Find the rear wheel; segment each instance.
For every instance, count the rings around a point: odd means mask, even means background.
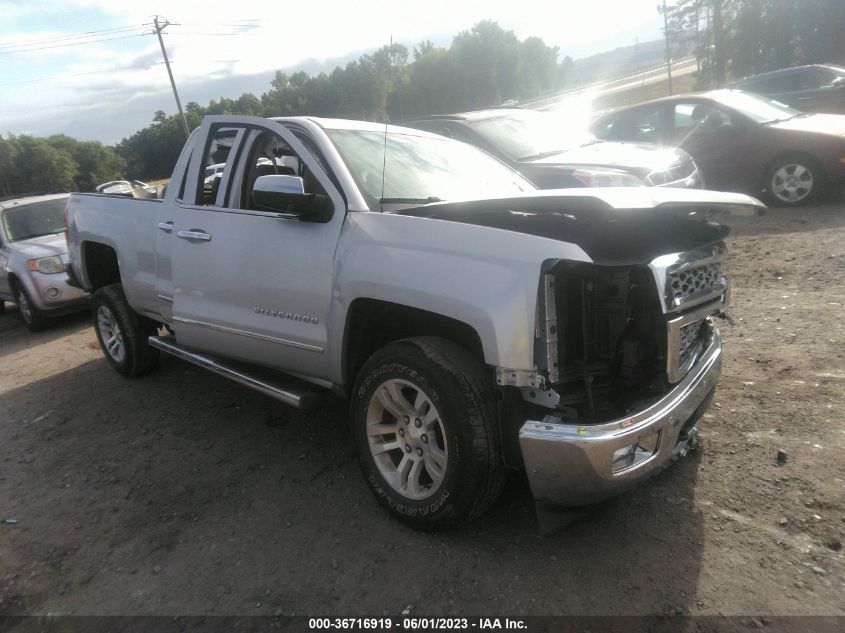
[[[366,481],[379,502],[392,514],[415,527],[428,530],[443,528],[478,517],[494,503],[502,489],[506,473],[502,462],[491,382],[482,364],[461,348],[447,340],[431,337],[419,337],[392,343],[374,354],[360,371],[353,393],[350,418],[355,445]]]
[[[119,283],[99,288],[94,294],[92,306],[93,319],[96,335],[106,359],[114,369],[125,376],[132,377],[148,373],[154,368],[159,356],[159,351],[149,345],[147,339],[157,331],[157,323],[135,313],[129,305]]]
[[[37,332],[46,329],[49,325],[49,318],[43,315],[35,306],[29,297],[27,292],[23,287],[16,283],[14,287],[15,301],[22,319],[29,330],[33,332]]]
[[[768,171],[765,184],[768,195],[772,202],[781,206],[798,206],[809,203],[820,195],[824,187],[824,174],[816,162],[808,156],[797,155],[784,157],[776,161]]]

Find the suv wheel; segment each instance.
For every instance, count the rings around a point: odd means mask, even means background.
[[[49,319],[40,312],[31,301],[26,290],[16,282],[14,288],[15,301],[22,319],[29,330],[33,332],[37,332],[43,330],[49,326]]]

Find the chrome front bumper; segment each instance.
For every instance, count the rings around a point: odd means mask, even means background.
[[[588,426],[565,421],[553,416],[547,416],[541,421],[526,421],[519,431],[519,443],[534,499],[541,502],[571,506],[588,505],[620,493],[660,470],[696,441],[698,419],[708,406],[721,370],[721,337],[714,326],[708,345],[687,375],[663,398],[642,410],[608,423]]]

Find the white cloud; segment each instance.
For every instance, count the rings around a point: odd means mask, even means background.
[[[60,37],[90,30],[149,23],[156,12],[174,23],[163,35],[184,102],[190,100],[195,88],[216,78],[252,74],[292,66],[304,60],[343,57],[351,52],[380,47],[391,39],[411,45],[427,38],[448,38],[484,19],[491,19],[516,32],[519,37],[540,36],[547,44],[559,46],[561,55],[577,56],[601,39],[605,48],[632,43],[623,39],[634,29],[657,22],[654,0],[603,0],[550,2],[546,0],[472,0],[461,2],[450,0],[365,0],[334,2],[283,3],[252,0],[213,3],[206,0],[152,0],[146,4],[131,0],[41,0],[13,5],[3,16],[15,31],[0,36],[0,50],[4,44]],[[105,130],[121,118],[121,107],[157,95],[169,100],[169,83],[156,38],[152,35],[0,57],[0,85],[15,84],[15,90],[0,90],[0,133],[10,129],[53,129],[56,121],[84,113],[100,119]],[[65,33],[43,19],[60,13],[90,16],[90,24],[83,28],[74,22]],[[56,75],[51,81],[20,83]],[[102,138],[111,139],[115,132],[104,133]],[[236,35],[218,34],[246,31]]]

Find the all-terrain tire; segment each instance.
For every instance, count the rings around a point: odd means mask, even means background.
[[[437,530],[475,519],[489,509],[497,499],[505,483],[506,471],[502,459],[492,381],[483,364],[462,348],[447,340],[434,337],[417,337],[394,342],[374,353],[365,363],[358,375],[351,398],[350,422],[353,439],[365,479],[373,495],[392,515],[419,529]],[[411,467],[410,474],[418,473],[418,486],[413,486],[408,475],[408,490],[401,490],[402,466],[407,457],[425,463],[418,471]],[[395,440],[398,448],[376,454]],[[381,404],[380,397],[387,397],[389,408]],[[422,402],[416,417],[413,404]],[[439,452],[430,462],[429,450]],[[386,396],[389,389],[397,397]],[[424,436],[428,427],[431,437]]]
[[[149,373],[155,366],[159,357],[159,350],[150,346],[147,341],[148,337],[156,333],[158,326],[155,322],[134,312],[127,302],[121,284],[112,284],[99,289],[93,294],[92,311],[94,328],[100,345],[106,359],[115,370],[126,377],[134,377]]]

